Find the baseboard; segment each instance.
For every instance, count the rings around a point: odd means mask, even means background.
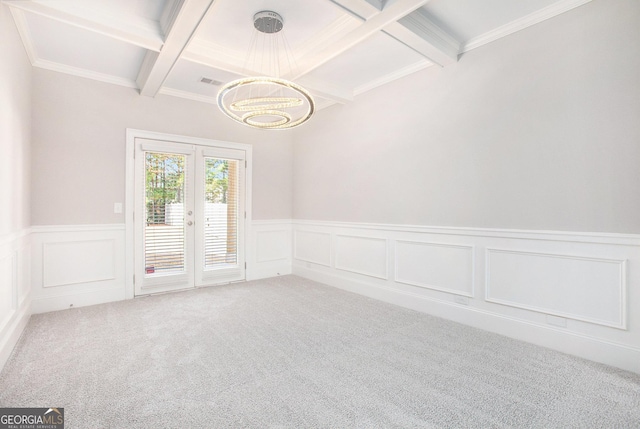
[[[552,349],[637,373],[640,373],[640,349],[562,330],[558,328],[540,325],[462,305],[369,283],[346,278],[306,267],[303,263],[294,262],[293,274],[348,291],[393,304],[492,332]]]
[[[31,313],[30,304],[31,298],[27,296],[22,305],[13,315],[0,333],[0,372],[10,357],[16,345],[28,323]]]
[[[276,265],[269,267],[264,267],[253,269],[247,269],[247,281],[256,280],[284,275],[292,274],[292,268],[290,262]]]
[[[83,307],[111,302],[120,301],[126,299],[125,292],[125,285],[118,289],[111,289],[64,294],[65,295],[41,296],[32,298],[31,309],[33,314],[45,313],[47,312],[63,310],[71,308]]]

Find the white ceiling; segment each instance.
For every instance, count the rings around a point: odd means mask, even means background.
[[[254,0],[2,0],[11,10],[31,62],[35,66],[138,89],[143,96],[154,96],[159,93],[214,103],[219,86],[199,82],[203,77],[224,83],[245,75],[247,54],[253,31],[252,16],[260,10],[272,10],[282,15],[285,23],[284,31],[297,65],[296,80],[312,92],[319,108],[351,102],[358,94],[430,66],[445,67],[456,62],[459,54],[478,47],[579,6],[591,0]]]

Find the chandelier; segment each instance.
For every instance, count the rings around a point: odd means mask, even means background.
[[[231,119],[251,127],[263,129],[284,129],[296,127],[310,119],[315,109],[315,103],[309,92],[300,85],[280,77],[294,72],[292,64],[295,64],[290,54],[290,50],[282,31],[284,23],[280,15],[271,11],[261,11],[254,15],[254,29],[245,66],[248,74],[257,74],[259,75],[239,79],[229,82],[220,89],[217,98],[218,107]]]

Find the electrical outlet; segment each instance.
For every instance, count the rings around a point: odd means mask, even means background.
[[[567,326],[567,319],[562,317],[550,315],[546,315],[546,322],[551,325],[559,327],[566,328]]]
[[[121,214],[123,210],[123,206],[122,203],[114,203],[114,213],[117,214]]]
[[[457,295],[456,294],[453,298],[453,301],[456,303],[463,305],[469,305],[469,301],[468,297],[461,296]]]

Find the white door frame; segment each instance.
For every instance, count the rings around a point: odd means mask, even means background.
[[[127,128],[126,133],[125,194],[125,231],[126,241],[125,264],[126,298],[131,299],[135,297],[134,277],[135,269],[134,265],[135,251],[134,220],[135,194],[135,138],[141,138],[161,141],[240,150],[244,151],[246,163],[245,174],[245,207],[246,217],[244,221],[245,232],[250,232],[252,213],[252,146],[248,144],[228,142],[208,139]],[[249,243],[249,233],[244,233],[244,241],[245,255],[250,254]]]

